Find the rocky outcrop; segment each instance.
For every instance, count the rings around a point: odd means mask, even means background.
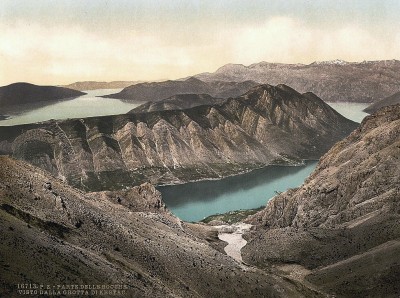
[[[363,110],[366,112],[370,114],[377,112],[377,111],[383,107],[389,106],[392,105],[400,104],[400,92],[398,92],[394,94],[379,101],[372,104]]]
[[[246,66],[239,64],[230,64],[223,66],[213,73],[205,73],[193,76],[205,82],[220,81],[238,82],[249,80],[261,83],[276,84],[286,84],[301,92],[311,91],[317,95],[325,101],[332,102],[375,102],[400,90],[400,61],[396,60],[374,61],[366,61],[359,63],[353,63],[335,60],[333,61],[315,62],[309,65],[299,64],[292,64],[272,63],[262,62]]]
[[[27,161],[57,175],[72,185],[88,190],[104,190],[117,189],[147,181],[154,183],[184,182],[207,178],[218,178],[274,163],[297,163],[302,159],[317,159],[330,148],[333,143],[349,134],[358,125],[343,117],[311,93],[301,94],[284,85],[275,86],[263,85],[254,88],[244,95],[235,99],[229,99],[221,105],[201,106],[185,110],[161,111],[146,113],[44,122],[43,123],[10,127],[0,127],[0,147],[2,152]]]
[[[115,89],[124,88],[138,83],[142,83],[142,81],[113,81],[109,82],[89,81],[82,81],[78,82],[75,82],[71,84],[67,85],[63,85],[62,87],[68,88],[81,91],[89,90],[104,89]]]
[[[220,81],[204,82],[201,80],[194,78],[189,78],[185,80],[178,80],[172,81],[172,80],[161,82],[142,83],[127,87],[118,93],[102,96],[105,97],[114,98],[138,102],[151,101],[157,101],[168,98],[175,95],[188,94],[208,94],[216,98],[223,98],[236,97],[241,95],[248,91],[251,88],[259,84],[253,81],[233,82]]]
[[[125,192],[92,193],[87,195],[67,185],[45,172],[26,163],[2,156],[0,162],[0,297],[19,297],[24,293],[34,297],[45,296],[60,296],[83,297],[88,296],[123,297],[318,297],[319,293],[293,281],[253,268],[245,267],[226,255],[212,248],[204,235],[217,234],[215,229],[202,225],[187,224],[169,214],[159,200],[159,193],[150,185],[146,184]],[[29,284],[25,289],[18,288],[17,284]],[[92,289],[97,289],[97,294],[93,295]]]
[[[85,93],[78,91],[66,88],[51,86],[39,86],[27,83],[16,83],[6,86],[0,87],[0,103],[2,110],[13,106],[25,104],[30,104],[40,102],[53,102],[57,100],[65,99],[70,98],[77,97],[85,94]]]
[[[182,94],[178,95],[175,95],[171,97],[161,100],[153,102],[148,102],[141,105],[135,108],[127,113],[142,113],[158,111],[169,110],[178,110],[187,109],[198,106],[205,105],[211,105],[221,103],[225,101],[225,99],[219,98],[215,98],[207,94]]]
[[[326,154],[322,157],[316,169],[300,188],[293,189],[275,197],[269,202],[264,210],[249,218],[248,221],[259,226],[248,237],[249,243],[242,251],[246,262],[260,266],[266,266],[271,264],[294,263],[304,266],[308,271],[304,278],[327,292],[339,297],[395,297],[400,293],[400,228],[398,224],[400,217],[400,136],[400,105],[383,108],[375,114],[364,119],[360,127],[344,140],[338,143]]]

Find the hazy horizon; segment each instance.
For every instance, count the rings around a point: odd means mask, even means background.
[[[351,62],[400,59],[400,20],[396,14],[400,9],[400,1],[391,0],[381,1],[370,0],[366,1],[290,0],[282,2],[277,0],[261,1],[142,1],[66,1],[41,1],[5,0],[0,2],[0,86],[18,82],[27,82],[42,85],[61,85],[81,81],[149,81],[181,78],[204,72],[213,72],[228,62],[247,65],[264,61],[276,63],[298,63],[309,64],[313,62],[339,59]]]

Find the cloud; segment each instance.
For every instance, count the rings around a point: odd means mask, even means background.
[[[14,27],[0,27],[2,31],[2,38],[0,42],[0,49],[2,76],[10,81],[35,81],[41,78],[64,83],[76,80],[91,79],[105,79],[109,80],[128,79],[152,79],[156,76],[164,77],[174,69],[184,69],[193,64],[195,56],[190,46],[186,48],[177,47],[153,36],[134,31],[124,34],[99,35],[85,31],[78,27],[52,27],[48,28],[41,26],[21,23]]]
[[[0,23],[0,31],[2,35],[0,42],[0,79],[1,85],[18,81],[27,81],[35,83],[62,84],[82,80],[152,80],[183,77],[205,71],[212,71],[227,63],[238,63],[249,64],[261,61],[292,63],[310,63],[316,60],[325,60],[340,59],[352,61],[391,59],[400,57],[400,33],[386,32],[385,34],[369,31],[355,24],[345,24],[334,27],[318,27],[297,19],[286,17],[273,17],[262,23],[254,24],[236,23],[217,27],[205,23],[204,27],[195,29],[192,35],[187,34],[189,28],[184,29],[185,35],[165,28],[121,28],[120,32],[113,29],[107,31],[93,32],[78,26],[46,26],[36,23],[18,22],[12,26]]]
[[[399,58],[400,54],[400,43],[395,44],[393,38],[399,38],[399,35],[390,38],[374,35],[370,32],[354,24],[343,24],[343,26],[334,28],[324,28],[312,27],[298,20],[286,17],[277,17],[266,21],[263,25],[245,27],[238,30],[236,37],[232,45],[232,54],[234,59],[243,63],[247,64],[262,60],[267,61],[293,63],[309,63],[318,60],[324,60],[341,59],[351,61],[374,60]]]

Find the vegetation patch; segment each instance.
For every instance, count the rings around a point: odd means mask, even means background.
[[[262,210],[266,206],[260,206],[260,207],[253,209],[240,210],[230,211],[226,213],[221,214],[217,214],[209,216],[202,220],[201,221],[201,222],[206,223],[208,223],[214,220],[218,221],[222,221],[228,224],[232,224],[237,223],[242,221],[249,216],[254,214]]]

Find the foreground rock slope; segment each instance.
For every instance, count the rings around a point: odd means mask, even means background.
[[[290,190],[272,199],[264,210],[249,218],[248,221],[257,225],[256,229],[248,235],[248,244],[242,251],[246,262],[254,265],[267,267],[272,265],[292,273],[297,271],[303,282],[310,282],[324,291],[333,294],[337,297],[398,297],[400,293],[400,114],[400,105],[383,108],[375,114],[364,119],[360,127],[348,137],[334,146],[327,154],[322,157],[316,169],[300,188]]]
[[[49,285],[52,290],[50,295],[59,297],[66,295],[57,285],[65,286],[74,285],[80,290],[82,285],[101,286],[120,285],[119,297],[320,297],[319,293],[296,282],[255,268],[245,267],[219,251],[214,249],[212,243],[217,241],[217,232],[210,227],[183,223],[166,210],[158,192],[149,183],[124,191],[85,194],[65,184],[47,173],[24,162],[1,156],[0,164],[0,297],[21,297],[16,284],[28,284],[32,286]],[[73,297],[87,296],[84,292],[74,291]],[[40,297],[40,289],[31,296]],[[103,297],[116,296],[111,293]]]
[[[230,99],[219,105],[205,105],[183,110],[159,111],[145,113],[55,121],[9,127],[0,127],[0,153],[9,154],[43,168],[77,187],[88,190],[116,189],[146,181],[154,183],[179,183],[207,178],[218,178],[271,164],[282,164],[298,163],[299,159],[317,159],[337,141],[348,135],[358,125],[339,114],[312,93],[301,94],[284,85],[273,86],[262,85],[253,88],[241,97]]]

